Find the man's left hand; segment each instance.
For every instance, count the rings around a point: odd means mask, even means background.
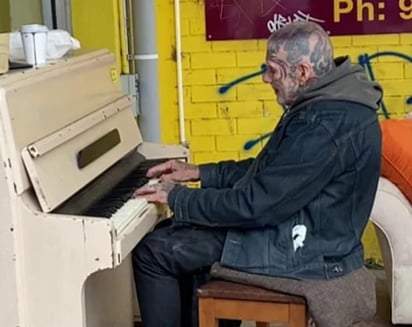
[[[170,192],[176,185],[175,183],[168,181],[163,181],[156,184],[150,185],[148,184],[138,189],[134,193],[134,197],[138,196],[142,196],[147,199],[148,202],[153,202],[163,204],[167,204],[168,195]]]

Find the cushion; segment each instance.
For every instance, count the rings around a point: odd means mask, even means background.
[[[258,275],[231,269],[216,263],[211,268],[210,274],[213,278],[226,280],[264,288],[275,291],[304,297],[307,302],[309,314],[317,327],[348,327],[373,317],[376,311],[375,280],[375,276],[365,268],[356,271],[342,277],[328,280],[298,280]]]
[[[382,134],[382,160],[381,175],[389,180],[398,187],[410,202],[412,202],[412,120],[408,119],[404,120],[399,120],[390,119],[381,122]]]

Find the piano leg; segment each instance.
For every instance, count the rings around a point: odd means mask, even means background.
[[[134,304],[135,300],[133,290],[133,278],[130,255],[122,263],[122,264],[114,269],[109,269],[97,272],[91,275],[86,281],[84,291],[86,319],[86,327],[133,327],[133,318]]]

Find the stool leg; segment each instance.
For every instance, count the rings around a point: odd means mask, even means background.
[[[218,327],[218,319],[216,319],[214,311],[214,299],[210,298],[199,298],[199,327]]]
[[[289,327],[307,327],[306,306],[304,305],[294,304],[290,304],[289,307],[290,313],[289,318]]]

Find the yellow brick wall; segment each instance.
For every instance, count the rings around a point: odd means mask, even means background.
[[[239,77],[258,71],[265,58],[266,40],[232,41],[206,41],[205,34],[204,0],[181,0],[181,28],[182,34],[183,68],[186,137],[190,145],[193,162],[198,163],[224,159],[238,159],[256,155],[263,145],[261,144],[249,152],[242,150],[244,143],[272,130],[280,116],[281,110],[276,102],[271,88],[263,84],[259,76],[241,84],[221,96],[218,92],[219,87]],[[176,69],[174,49],[175,45],[173,0],[157,1],[158,42],[160,61],[160,89],[162,121],[162,141],[168,143],[179,143],[178,124]],[[412,111],[412,105],[406,105],[407,98],[412,95],[412,63],[393,56],[375,58],[371,63],[376,77],[385,89],[385,105],[394,117],[404,116],[406,112]],[[373,35],[334,37],[335,55],[350,55],[353,61],[358,61],[359,55],[366,53],[370,55],[378,52],[391,51],[412,56],[412,34]],[[381,260],[373,229],[369,226],[364,239],[367,252],[366,256]]]

